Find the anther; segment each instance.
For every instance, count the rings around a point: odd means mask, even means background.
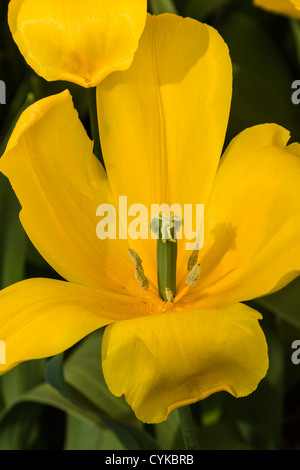
[[[172,291],[168,288],[165,289],[165,294],[167,302],[173,303],[174,299],[174,295]]]
[[[198,260],[199,250],[193,250],[193,251],[190,257],[189,258],[187,267],[188,271],[191,271],[196,264]]]
[[[132,260],[133,261],[136,268],[142,265],[142,261],[138,254],[133,250],[131,249],[128,250],[129,254],[129,255]]]
[[[147,278],[144,273],[144,270],[142,266],[142,261],[138,254],[134,251],[134,250],[130,249],[128,251],[129,255],[133,262],[135,267],[135,276],[137,281],[139,282],[140,286],[143,290],[147,290],[149,287],[149,282]]]
[[[198,264],[193,267],[186,280],[186,285],[190,287],[194,286],[196,283],[200,275],[201,267],[200,269],[200,264]]]
[[[142,266],[138,266],[135,270],[135,276],[137,281],[139,282],[140,286],[143,290],[147,290],[149,287],[149,282],[144,273]]]

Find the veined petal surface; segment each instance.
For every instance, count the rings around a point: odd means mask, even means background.
[[[59,94],[44,99],[30,106],[21,116],[13,132],[4,155],[0,161],[0,169],[9,179],[22,205],[21,221],[30,239],[47,262],[64,278],[70,281],[90,286],[106,288],[117,291],[123,291],[124,286],[135,288],[134,270],[127,251],[128,245],[126,240],[112,239],[100,240],[97,236],[96,230],[99,219],[96,215],[98,205],[105,203],[113,203],[111,192],[105,171],[93,153],[93,143],[88,137],[78,117],[69,92],[65,91]]]
[[[132,65],[129,70],[111,75],[98,86],[98,109],[102,147],[109,180],[115,197],[128,195],[128,207],[138,203],[146,206],[150,217],[152,204],[179,204],[182,209],[185,204],[205,204],[216,172],[226,133],[232,90],[232,68],[227,46],[214,28],[191,19],[168,14],[156,16],[148,15],[147,23]],[[130,241],[142,258],[147,274],[156,279],[155,258],[156,241]],[[178,271],[182,269],[181,254],[179,254]]]
[[[297,277],[300,271],[300,241],[299,236],[300,202],[299,184],[300,180],[300,145],[296,143],[287,146],[290,136],[288,131],[276,124],[264,124],[247,129],[238,135],[229,145],[221,161],[208,204],[205,216],[205,243],[200,255],[201,274],[197,284],[183,300],[180,307],[188,309],[190,304],[206,307],[249,300],[277,291]]]
[[[243,304],[237,304],[224,308],[206,309],[149,316],[109,325],[105,330],[102,345],[102,357],[104,377],[112,393],[117,396],[124,394],[127,401],[135,412],[137,417],[144,422],[153,423],[164,421],[173,409],[195,402],[219,391],[226,391],[237,397],[248,395],[255,390],[261,379],[265,376],[268,366],[268,358],[266,341],[258,321],[260,314]]]
[[[11,0],[9,7],[8,18],[9,24],[13,37],[26,61],[37,73],[47,80],[65,80],[73,82],[85,87],[95,86],[104,78],[113,71],[127,69],[131,63],[146,21],[147,4],[146,0],[29,0]]]
[[[5,344],[6,364],[0,364],[0,373],[4,373],[19,363],[29,360],[53,356],[65,350],[93,331],[115,321],[122,320],[143,314],[143,309],[137,306],[136,298],[130,296],[111,293],[73,284],[68,282],[41,278],[22,281],[0,291],[0,302],[1,306],[0,317],[0,338]]]

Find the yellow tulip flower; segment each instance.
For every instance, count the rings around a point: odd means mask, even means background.
[[[300,18],[300,0],[254,0],[254,5],[275,13],[295,18]]]
[[[146,21],[147,5],[147,0],[86,0],[82,1],[66,0],[11,0],[8,12],[8,22],[14,39],[26,61],[35,71],[39,75],[49,81],[58,80],[64,80],[76,83],[84,87],[94,87],[109,74],[114,71],[127,69],[131,63]]]
[[[2,373],[23,361],[55,355],[68,348],[96,329],[106,325],[102,345],[102,363],[105,380],[114,396],[124,395],[138,418],[144,422],[155,423],[165,420],[172,410],[205,398],[215,392],[226,391],[236,397],[246,396],[254,391],[267,372],[268,362],[267,344],[259,322],[262,315],[242,302],[279,290],[297,276],[300,266],[299,222],[300,144],[288,144],[289,132],[276,124],[259,125],[245,130],[231,142],[220,161],[228,121],[232,90],[232,68],[227,46],[214,28],[191,19],[167,14],[156,17],[149,16],[132,65],[128,70],[109,75],[98,87],[99,125],[106,172],[92,152],[92,144],[79,120],[68,91],[44,99],[32,105],[21,115],[0,163],[0,169],[9,179],[22,205],[20,217],[25,230],[40,253],[65,280],[28,279],[4,289],[0,294],[0,339],[6,343],[6,365],[0,365]],[[102,203],[117,205],[119,196],[127,196],[129,204],[205,204],[205,241],[196,265],[196,270],[187,267],[191,252],[178,240],[176,293],[162,300],[158,290],[156,249],[160,240],[113,238],[101,240],[96,236],[97,208]],[[135,278],[135,266],[142,267],[140,277]]]

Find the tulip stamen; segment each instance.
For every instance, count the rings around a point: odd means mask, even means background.
[[[170,303],[173,303],[174,299],[174,295],[172,291],[168,288],[166,288],[165,291],[165,296],[167,300],[166,301]]]
[[[142,261],[138,254],[134,251],[134,250],[130,249],[128,251],[129,255],[133,262],[135,267],[135,277],[138,282],[139,282],[140,286],[143,290],[147,290],[149,287],[149,281],[145,275],[144,270],[142,266]]]
[[[136,267],[135,272],[135,276],[137,281],[139,282],[140,286],[143,290],[147,290],[149,287],[149,282],[147,278],[144,273],[142,266],[138,266],[140,267]]]
[[[129,255],[133,262],[136,268],[142,266],[142,261],[138,254],[132,249],[129,249],[128,251]]]
[[[187,277],[186,282],[186,286],[191,287],[195,285],[199,278],[201,270],[200,264],[198,264],[194,266],[191,271]]]
[[[187,270],[190,271],[191,271],[196,264],[198,260],[199,250],[193,250],[193,251],[190,257],[189,258],[187,266]]]

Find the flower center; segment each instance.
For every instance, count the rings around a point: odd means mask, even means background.
[[[176,296],[176,281],[177,251],[178,245],[176,236],[176,232],[182,227],[182,220],[174,214],[168,218],[163,213],[152,217],[149,224],[149,228],[152,233],[156,235],[157,239],[157,271],[158,291],[159,295],[164,302],[173,303]],[[177,301],[183,296],[190,287],[196,284],[200,274],[200,266],[197,262],[198,258],[198,251],[194,250],[189,259],[187,268],[189,272],[186,281],[186,287],[177,297]],[[136,252],[130,249],[129,254],[135,266],[135,276],[140,285],[143,290],[149,289],[149,282],[144,272],[142,265],[142,260]]]

